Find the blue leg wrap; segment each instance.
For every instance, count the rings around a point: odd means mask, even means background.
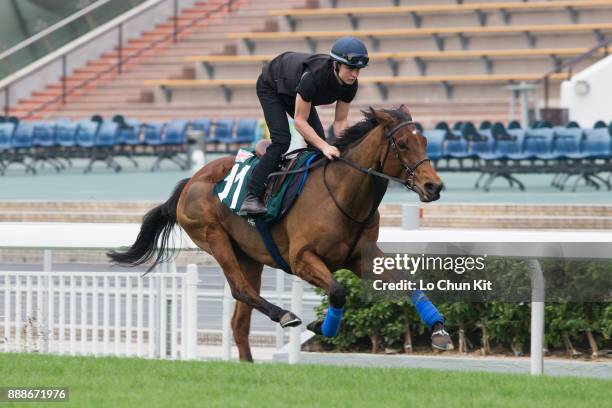
[[[411,296],[411,300],[414,305],[421,319],[429,328],[433,327],[436,322],[444,323],[444,319],[432,302],[428,299],[424,292],[419,290],[413,292]]]
[[[343,314],[344,308],[335,308],[330,305],[321,328],[322,334],[327,337],[335,337],[338,333]]]

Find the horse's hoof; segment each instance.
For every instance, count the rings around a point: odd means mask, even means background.
[[[319,319],[312,322],[307,325],[307,329],[311,331],[317,335],[323,335],[322,333],[322,329],[323,319]]]
[[[454,344],[453,346],[452,340],[449,334],[445,331],[443,327],[438,330],[433,332],[431,337],[432,341],[432,347],[437,350],[445,351],[449,351],[454,349]]]
[[[300,318],[295,315],[291,312],[287,312],[281,317],[280,322],[279,322],[282,328],[291,327],[295,327],[301,325],[302,322]]]

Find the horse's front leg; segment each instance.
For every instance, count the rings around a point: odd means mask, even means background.
[[[329,300],[329,306],[325,318],[310,323],[307,328],[317,334],[323,335],[327,337],[335,337],[338,333],[346,301],[345,288],[334,279],[332,273],[318,256],[309,250],[303,250],[294,257],[292,268],[295,274],[307,282],[324,290],[328,296]]]
[[[417,311],[421,320],[432,332],[432,347],[436,349],[445,351],[454,349],[451,337],[445,329],[444,324],[444,318],[433,303],[430,301],[424,292],[420,290],[412,291],[410,295],[411,300]],[[361,278],[369,277],[373,276],[372,265],[373,267],[373,259],[377,257],[385,257],[385,255],[376,244],[371,243],[376,241],[371,239],[363,242],[361,239],[356,248],[355,255],[345,267]],[[380,275],[376,275],[376,279],[388,282],[400,282],[401,276],[396,270],[390,270]],[[363,250],[365,245],[368,245],[367,252]]]

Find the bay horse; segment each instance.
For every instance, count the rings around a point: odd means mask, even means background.
[[[309,170],[309,175],[301,193],[288,213],[269,229],[282,257],[296,276],[321,289],[329,296],[330,310],[342,310],[345,302],[345,289],[333,278],[332,271],[345,268],[362,277],[365,272],[362,252],[366,245],[376,248],[380,218],[377,208],[386,190],[388,179],[400,182],[417,194],[423,203],[439,199],[443,184],[426,156],[426,139],[419,131],[407,108],[403,105],[397,109],[364,111],[364,119],[346,130],[334,143],[342,153],[340,158]],[[168,238],[177,222],[199,248],[212,255],[220,265],[237,301],[232,320],[233,334],[241,360],[253,361],[248,339],[252,308],[256,309],[284,327],[298,326],[302,321],[291,312],[280,308],[260,296],[261,277],[264,264],[274,268],[280,267],[269,253],[255,227],[223,205],[213,191],[214,184],[225,178],[234,164],[234,157],[223,157],[206,164],[193,177],[180,181],[169,200],[151,210],[145,215],[135,243],[124,251],[110,251],[108,255],[114,263],[135,266],[154,260],[150,269],[169,258]],[[443,327],[443,319],[423,293],[413,300],[421,317],[433,329],[432,346],[443,350],[452,348],[452,341]],[[325,321],[315,321],[307,327],[320,335]],[[378,248],[372,256],[385,256]]]

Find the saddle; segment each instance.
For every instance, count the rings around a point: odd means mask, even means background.
[[[238,212],[247,194],[247,186],[253,170],[271,142],[265,139],[257,144],[254,152],[247,151],[242,149],[237,153],[233,167],[227,177],[215,184],[213,194],[217,195],[222,203],[234,212]],[[307,171],[299,171],[288,174],[279,174],[268,179],[264,196],[268,212],[262,218],[268,223],[273,223],[285,215],[301,191],[307,177]],[[274,172],[283,172],[298,169],[305,167],[317,158],[321,154],[311,151],[304,151],[307,149],[297,149],[283,156],[279,168]]]
[[[267,202],[272,196],[276,195],[283,185],[286,179],[289,174],[283,174],[271,177],[271,180],[267,183],[264,195],[264,202]],[[299,149],[282,156],[280,164],[276,172],[285,172],[297,169],[299,154],[303,150]],[[259,158],[263,157],[267,149],[272,143],[269,139],[262,139],[256,144],[255,151],[256,156]]]

